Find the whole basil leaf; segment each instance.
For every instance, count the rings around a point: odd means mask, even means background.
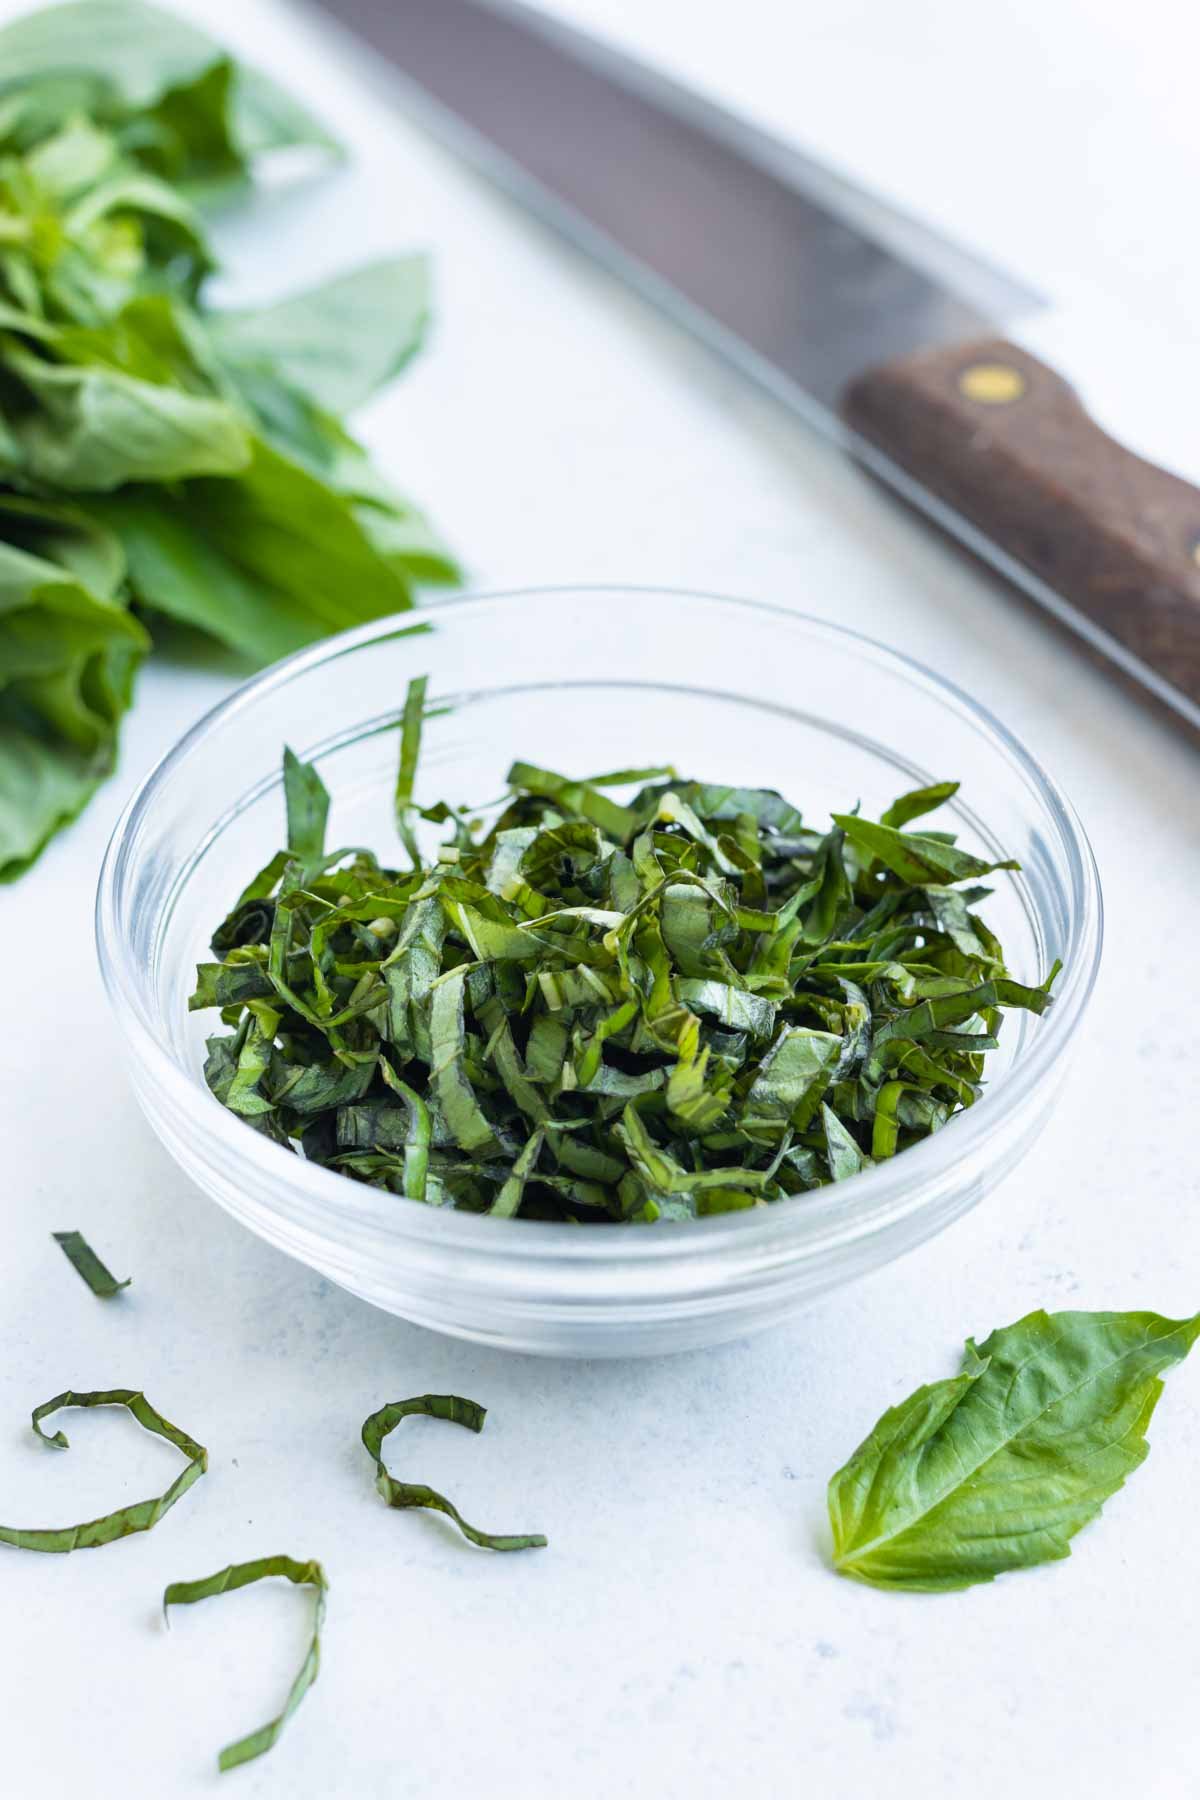
[[[176,160],[170,172],[174,180],[211,174],[213,133],[223,130],[229,159],[240,172],[251,159],[269,151],[305,145],[335,151],[336,143],[311,114],[262,72],[242,67],[232,73],[227,100],[197,128],[195,96],[184,106],[171,102],[225,60],[219,46],[205,32],[176,15],[136,0],[78,0],[35,11],[11,21],[0,32],[0,93],[37,94],[36,124],[41,131],[81,110],[115,122],[148,115],[174,136]]]
[[[76,503],[0,492],[0,545],[4,551],[0,566],[0,613],[27,603],[30,592],[47,582],[61,583],[66,576],[82,585],[102,601],[119,602],[126,573],[125,559],[118,538]]]
[[[14,881],[32,865],[57,830],[77,817],[112,768],[111,760],[81,753],[68,744],[52,741],[5,717],[0,704],[0,882]]]
[[[213,263],[196,210],[180,192],[126,153],[116,134],[85,118],[73,116],[56,132],[37,143],[24,157],[0,156],[0,212],[4,217],[4,253],[0,260],[0,296],[30,317],[6,321],[38,341],[55,343],[55,333],[46,325],[81,324],[100,328],[138,294],[153,292],[168,272],[173,291],[192,298]]]
[[[245,420],[226,401],[95,363],[56,363],[29,352],[14,340],[0,341],[0,360],[33,405],[8,420],[17,455],[6,473],[18,479],[74,492],[107,492],[140,479],[168,482],[191,476],[236,474],[251,461],[252,440]]]
[[[430,273],[428,257],[416,254],[373,262],[252,312],[216,312],[206,322],[217,353],[235,369],[264,364],[320,407],[334,414],[352,411],[395,375],[421,345],[429,315]]]
[[[211,190],[244,177],[260,152],[330,144],[321,127],[269,80],[233,63],[203,31],[137,0],[91,0],[32,13],[0,28],[0,587],[0,880],[20,872],[111,770],[134,667],[148,645],[141,618],[196,627],[258,661],[271,660],[334,630],[409,607],[415,582],[456,580],[459,572],[422,515],[387,484],[329,407],[355,404],[401,366],[419,344],[429,300],[424,258],[391,258],[255,314],[228,315],[208,330],[202,285],[213,264],[198,203]]]
[[[875,1586],[933,1592],[963,1588],[1011,1570],[1065,1558],[1073,1538],[1148,1455],[1145,1433],[1162,1390],[1161,1372],[1185,1358],[1200,1331],[1200,1315],[1176,1321],[1150,1312],[1038,1312],[975,1343],[968,1339],[961,1374],[920,1388],[885,1414],[828,1487],[835,1567],[842,1573]]]
[[[252,439],[249,466],[230,479],[188,481],[169,491],[137,483],[89,501],[89,512],[118,534],[128,560],[133,593],[144,608],[197,627],[257,660],[273,660],[335,630],[411,607],[412,584],[392,560],[378,551],[352,503],[261,439]]]
[[[244,179],[249,152],[239,141],[235,115],[239,77],[237,66],[226,56],[218,55],[213,47],[214,60],[196,74],[168,87],[153,105],[139,112],[135,123],[125,127],[124,134],[133,141],[139,159],[197,201],[220,194],[221,188]]]
[[[114,764],[120,720],[131,701],[135,672],[149,643],[145,631],[112,594],[119,590],[124,564],[118,541],[72,506],[0,495],[0,880],[12,880],[31,864],[57,828],[76,815]]]

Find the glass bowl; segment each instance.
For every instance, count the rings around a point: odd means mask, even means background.
[[[364,626],[289,658],[245,685],[193,727],[144,782],[119,820],[100,876],[96,919],[101,966],[141,1106],[170,1153],[203,1190],[258,1234],[373,1304],[432,1329],[521,1351],[582,1357],[682,1350],[744,1335],[912,1248],[979,1202],[1025,1153],[1047,1119],[1097,972],[1103,927],[1095,860],[1072,807],[1023,747],[978,703],[906,657],[832,623],[779,608],[684,592],[578,587],[472,597]],[[317,1166],[254,1133],[211,1098],[202,1081],[203,1040],[216,1016],[188,1014],[187,997],[213,925],[283,837],[281,746],[317,763],[332,796],[329,843],[391,846],[398,715],[409,679],[428,672],[430,704],[447,709],[427,723],[417,798],[483,802],[498,794],[515,757],[574,772],[669,762],[695,778],[778,787],[813,821],[858,802],[873,817],[900,792],[947,776],[962,780],[961,796],[937,817],[988,858],[1019,857],[1022,874],[998,877],[986,911],[1019,980],[1039,982],[1057,956],[1065,965],[1047,1015],[1008,1014],[983,1098],[934,1137],[848,1182],[773,1206],[668,1226],[586,1226],[473,1216],[381,1193]]]

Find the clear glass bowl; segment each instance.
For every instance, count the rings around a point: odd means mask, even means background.
[[[690,1348],[746,1334],[914,1247],[974,1205],[1018,1162],[1046,1122],[1097,972],[1103,928],[1095,860],[1071,806],[1018,742],[976,702],[904,656],[830,623],[773,607],[687,593],[631,589],[563,588],[468,598],[351,631],[272,667],[203,718],[150,774],[118,823],[100,877],[96,923],[102,972],[128,1052],[134,1089],[150,1123],[186,1174],[251,1229],[371,1303],[435,1330],[521,1351],[584,1356],[638,1354]],[[1039,981],[1057,956],[1065,966],[1047,1015],[1009,1014],[984,1098],[931,1139],[845,1184],[770,1207],[667,1227],[586,1227],[465,1215],[381,1193],[308,1163],[251,1131],[210,1097],[202,1080],[203,1040],[216,1015],[188,1015],[186,1000],[213,925],[282,838],[281,745],[316,761],[333,798],[329,843],[391,845],[397,718],[409,678],[428,671],[430,701],[448,709],[428,722],[417,797],[483,802],[498,794],[515,757],[575,772],[667,761],[700,778],[778,787],[814,821],[859,802],[873,817],[901,791],[947,776],[962,780],[962,798],[947,808],[965,846],[1022,861],[1020,876],[998,876],[987,913],[1020,980]]]

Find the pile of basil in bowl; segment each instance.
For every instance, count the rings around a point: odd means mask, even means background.
[[[562,588],[468,598],[352,631],[275,666],[201,720],[150,776],[119,822],[101,877],[97,917],[101,960],[144,1112],[183,1170],[250,1228],[354,1292],[407,1319],[463,1337],[543,1354],[620,1355],[682,1349],[746,1334],[919,1243],[977,1202],[1024,1153],[1047,1118],[1099,965],[1102,913],[1095,864],[1071,807],[1025,750],[976,703],[903,656],[829,623],[771,607],[672,591]]]

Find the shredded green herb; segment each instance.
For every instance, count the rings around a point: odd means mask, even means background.
[[[1161,1373],[1187,1355],[1200,1332],[1200,1314],[1178,1321],[1150,1313],[1038,1312],[975,1343],[967,1340],[961,1374],[920,1388],[886,1413],[829,1485],[828,1503],[838,1571],[874,1586],[930,1592],[965,1588],[1005,1572],[1067,1557],[1074,1537],[1149,1454],[1145,1433],[1162,1390]]]
[[[118,1389],[86,1392],[64,1391],[33,1410],[32,1429],[45,1443],[67,1450],[69,1441],[61,1429],[49,1435],[42,1430],[41,1420],[66,1407],[124,1406],[144,1429],[168,1440],[188,1458],[187,1465],[163,1495],[128,1505],[94,1520],[63,1528],[22,1528],[0,1527],[0,1541],[21,1549],[58,1553],[103,1546],[126,1536],[151,1529],[207,1469],[207,1450],[165,1419],[139,1391]]]
[[[272,1577],[281,1577],[295,1584],[312,1586],[315,1594],[313,1635],[307,1655],[290,1689],[281,1714],[253,1732],[221,1750],[218,1761],[222,1772],[258,1757],[272,1748],[320,1671],[320,1632],[324,1619],[328,1583],[319,1561],[300,1562],[282,1554],[228,1566],[210,1577],[168,1584],[163,1596],[164,1617],[171,1605],[190,1604]]]
[[[77,1230],[52,1234],[77,1272],[97,1297],[112,1298],[131,1284],[131,1277],[118,1282]]]
[[[473,1401],[453,1395],[428,1394],[390,1403],[369,1416],[362,1426],[362,1441],[376,1464],[376,1488],[389,1506],[396,1508],[425,1508],[438,1511],[451,1518],[465,1537],[479,1547],[504,1552],[547,1546],[547,1538],[542,1534],[500,1535],[483,1532],[468,1524],[450,1500],[426,1485],[397,1481],[388,1471],[382,1459],[382,1442],[403,1418],[416,1415],[445,1419],[478,1433],[483,1429],[487,1409]]]
[[[679,780],[671,769],[628,769],[581,781],[518,761],[487,829],[465,809],[415,800],[426,682],[412,683],[402,721],[396,816],[413,868],[396,872],[365,849],[325,852],[326,793],[315,768],[287,752],[284,773],[289,842],[250,883],[216,932],[189,1005],[218,1008],[230,1034],[210,1037],[204,1075],[214,1095],[255,1130],[329,1168],[412,1199],[483,1213],[585,1222],[676,1220],[770,1204],[852,1176],[932,1135],[977,1101],[1006,1010],[1045,1011],[1058,966],[1033,987],[1008,975],[1001,946],[976,909],[989,895],[980,878],[1018,866],[960,850],[950,833],[900,829],[954,796],[958,784],[946,781],[900,797],[877,824],[848,812],[811,827],[777,791]],[[418,822],[442,826],[446,840],[431,861],[421,857]]]

